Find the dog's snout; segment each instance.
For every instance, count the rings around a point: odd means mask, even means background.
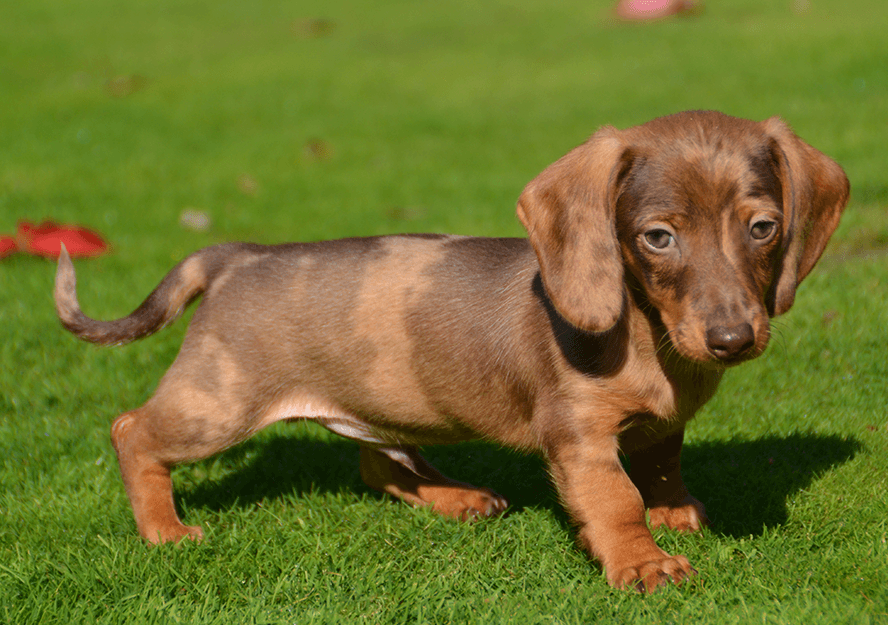
[[[742,323],[731,327],[716,326],[709,329],[706,334],[707,346],[710,352],[720,360],[733,360],[747,353],[755,345],[755,338],[752,326],[748,323]]]

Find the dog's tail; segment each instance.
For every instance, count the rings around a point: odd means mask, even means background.
[[[89,318],[81,311],[76,292],[76,277],[74,267],[67,250],[62,246],[55,281],[54,297],[58,316],[63,326],[78,337],[87,341],[104,345],[115,345],[124,344],[147,336],[161,329],[176,319],[192,301],[204,292],[224,264],[225,250],[220,249],[225,245],[202,249],[187,257],[171,270],[138,308],[128,316],[110,321],[102,321]]]

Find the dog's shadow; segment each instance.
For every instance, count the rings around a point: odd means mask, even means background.
[[[857,439],[811,433],[796,433],[785,436],[768,436],[752,440],[695,443],[685,446],[682,456],[682,472],[690,492],[705,504],[714,532],[734,537],[759,535],[767,528],[780,526],[788,520],[788,502],[799,492],[805,489],[822,474],[854,458],[864,446]]]
[[[770,436],[748,441],[703,442],[685,444],[682,460],[684,479],[691,493],[705,503],[714,533],[737,537],[761,534],[765,528],[782,525],[787,519],[787,505],[790,499],[824,472],[853,458],[862,446],[857,440],[828,435],[804,433],[783,436]],[[224,510],[255,505],[265,500],[308,493],[349,493],[384,498],[363,484],[358,473],[358,444],[336,437],[319,438],[310,434],[283,434],[247,442],[217,458],[193,465],[178,481],[178,502],[188,509]],[[534,456],[526,456],[482,442],[424,448],[423,455],[446,475],[467,482],[492,488],[510,500],[512,514],[527,508],[546,508],[565,526],[570,524],[550,481],[543,460]]]

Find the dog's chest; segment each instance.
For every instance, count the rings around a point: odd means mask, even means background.
[[[684,428],[685,424],[693,418],[696,412],[715,394],[723,372],[694,367],[687,363],[676,371],[658,368],[645,377],[636,375],[632,378],[637,386],[631,394],[638,400],[634,407],[629,408],[634,402],[630,401],[620,426],[620,447],[625,452],[630,453],[634,450],[646,448],[652,443]]]

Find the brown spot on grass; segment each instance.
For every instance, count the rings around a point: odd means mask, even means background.
[[[136,74],[130,75],[123,75],[112,77],[106,82],[105,89],[110,96],[116,98],[123,98],[131,95],[145,88],[148,81],[143,75]]]

